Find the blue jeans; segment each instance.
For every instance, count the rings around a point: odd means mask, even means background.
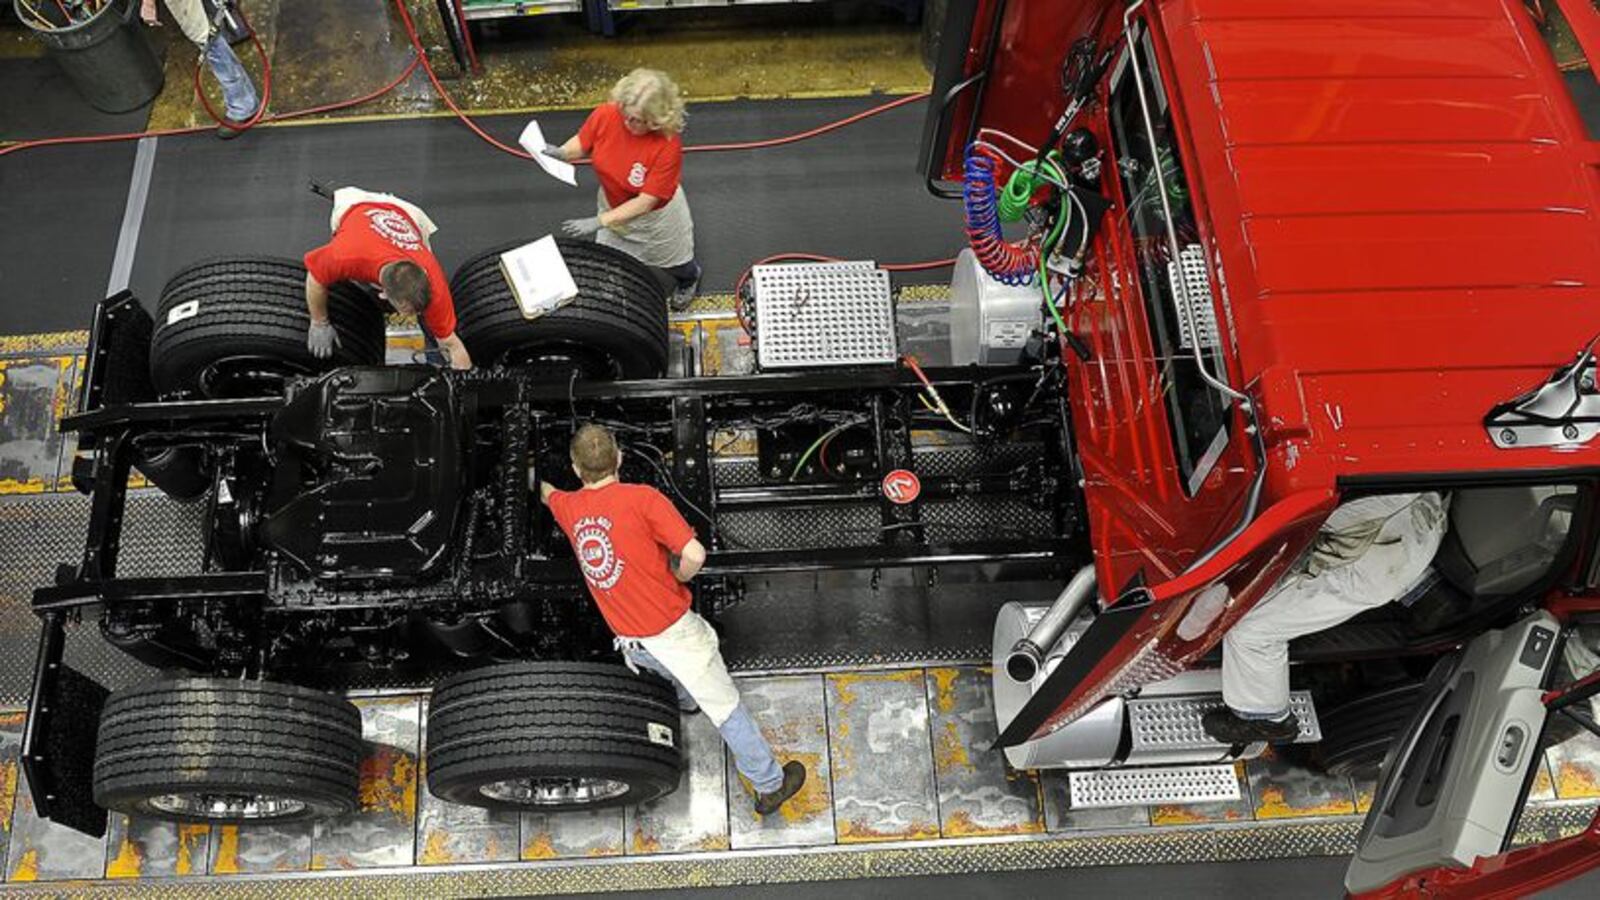
[[[225,103],[226,117],[235,122],[245,122],[253,116],[259,104],[259,99],[252,81],[233,50],[220,30],[211,38],[204,51],[204,56],[221,87]]]
[[[758,793],[765,794],[778,790],[783,785],[783,773],[771,748],[744,705],[740,703],[726,721],[718,725],[718,730],[734,759],[736,768],[752,785]],[[642,648],[634,648],[623,651],[636,666],[648,669],[666,678],[676,690],[680,707],[689,708],[695,705],[694,699],[677,679],[658,661]]]

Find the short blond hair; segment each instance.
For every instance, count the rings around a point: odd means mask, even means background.
[[[611,98],[626,116],[634,116],[644,121],[651,130],[678,135],[684,130],[686,119],[685,105],[676,83],[662,71],[648,68],[636,68],[621,78],[612,89]]]
[[[618,467],[618,449],[613,434],[605,427],[595,424],[585,424],[577,430],[570,444],[570,457],[581,479],[587,484],[595,483],[616,474]]]

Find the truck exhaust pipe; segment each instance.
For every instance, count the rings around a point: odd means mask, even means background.
[[[1066,628],[1095,594],[1096,582],[1094,566],[1090,563],[1084,566],[1073,576],[1041,619],[1012,648],[1006,660],[1005,667],[1008,677],[1018,684],[1029,684],[1036,676],[1050,648],[1059,640]]]

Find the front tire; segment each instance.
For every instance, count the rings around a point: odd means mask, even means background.
[[[563,371],[576,371],[584,378],[657,378],[666,372],[669,348],[666,289],[647,266],[620,251],[590,242],[557,239],[557,245],[580,293],[569,304],[533,320],[524,318],[500,268],[500,255],[522,244],[516,243],[495,248],[470,259],[457,270],[450,284],[458,316],[457,332],[478,365],[511,364],[550,370],[553,377]]]
[[[310,322],[305,299],[306,270],[299,261],[275,258],[221,258],[199,262],[182,269],[168,281],[157,308],[151,340],[150,363],[152,384],[161,396],[241,397],[277,394],[284,377],[317,373],[343,365],[379,365],[384,361],[385,337],[383,309],[364,290],[348,282],[330,286],[329,316],[341,340],[331,360],[317,360],[305,346]]]
[[[193,678],[141,684],[112,694],[102,712],[95,751],[94,800],[108,810],[173,821],[212,823],[280,822],[342,815],[356,808],[362,748],[360,714],[349,702],[324,692],[282,683]]]
[[[1400,683],[1341,705],[1319,716],[1323,739],[1314,749],[1314,761],[1327,773],[1337,776],[1369,774],[1378,771],[1390,747],[1410,723],[1423,697],[1424,683],[1418,681]]]
[[[658,677],[635,675],[622,666],[588,663],[506,663],[447,678],[434,689],[428,713],[427,765],[428,787],[434,795],[448,801],[495,810],[553,812],[634,804],[656,799],[676,790],[683,768],[681,729],[675,691]]]

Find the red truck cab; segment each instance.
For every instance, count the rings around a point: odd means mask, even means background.
[[[1075,181],[1110,204],[1060,289],[1061,347],[1094,561],[1093,620],[1002,729],[1001,747],[1043,738],[1101,706],[1199,664],[1307,549],[1331,510],[1356,496],[1409,491],[1453,492],[1452,538],[1437,566],[1468,600],[1455,627],[1410,634],[1400,649],[1355,641],[1353,657],[1393,652],[1493,667],[1489,644],[1600,617],[1600,439],[1593,348],[1600,331],[1600,97],[1590,61],[1600,57],[1600,6],[1586,0],[1316,0],[1286,5],[1247,0],[982,0],[950,3],[923,160],[930,184],[960,181],[972,146],[991,144],[1004,156],[1046,155],[1070,135],[1096,151]],[[1390,852],[1353,866],[1350,889],[1524,890],[1537,883],[1507,877],[1510,857],[1390,840]],[[1380,845],[1398,818],[1422,830],[1402,778],[1391,772],[1364,849]],[[1600,863],[1600,821],[1562,866],[1513,854],[1518,873],[1569,874]],[[1440,750],[1439,703],[1423,703],[1410,744]],[[1489,552],[1527,519],[1543,530],[1537,541]],[[1578,703],[1549,664],[1531,688]],[[1460,671],[1430,681],[1431,696],[1484,694],[1461,687]],[[1475,719],[1493,745],[1505,717],[1488,708]],[[1578,691],[1594,692],[1591,673],[1565,673]]]

